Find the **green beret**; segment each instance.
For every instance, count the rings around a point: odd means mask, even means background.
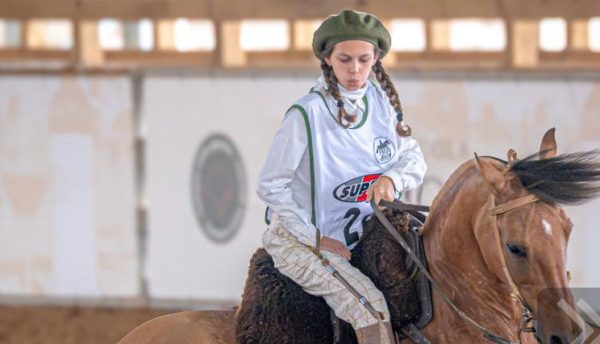
[[[327,48],[337,43],[348,40],[361,40],[369,42],[383,51],[383,56],[388,52],[391,44],[391,37],[388,31],[380,20],[373,15],[366,13],[349,10],[344,10],[338,14],[327,17],[315,32],[313,38],[313,51],[316,57],[320,57],[321,53]]]

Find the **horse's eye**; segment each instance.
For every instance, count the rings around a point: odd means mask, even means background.
[[[519,257],[526,257],[527,255],[527,250],[524,246],[509,244],[507,244],[507,247],[510,252],[515,255]]]

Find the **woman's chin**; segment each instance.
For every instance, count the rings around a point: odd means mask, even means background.
[[[345,89],[351,91],[355,91],[361,89],[364,84],[359,82],[349,81],[351,82],[348,82],[344,85],[343,85]]]

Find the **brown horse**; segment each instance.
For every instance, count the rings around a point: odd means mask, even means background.
[[[572,224],[558,204],[577,204],[600,195],[600,163],[596,162],[597,152],[580,153],[557,156],[553,128],[543,138],[539,154],[519,161],[510,150],[508,162],[492,158],[476,158],[463,164],[451,176],[435,199],[423,230],[423,234],[430,272],[442,291],[457,308],[452,308],[439,291],[434,291],[434,318],[421,332],[433,343],[489,343],[482,335],[482,329],[513,343],[534,343],[538,341],[545,344],[573,343],[580,331],[578,326],[559,309],[559,301],[574,308],[572,296],[568,288],[566,265],[566,248]],[[177,313],[157,318],[141,325],[128,334],[120,343],[235,343],[235,312],[198,311]],[[522,331],[525,326],[523,319],[524,309],[529,310],[537,322],[535,335]],[[544,291],[549,296],[538,300],[538,296]],[[464,317],[472,319],[470,324]]]

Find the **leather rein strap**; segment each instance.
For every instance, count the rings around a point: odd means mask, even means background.
[[[408,212],[418,211],[419,212],[429,212],[430,208],[430,207],[422,205],[418,205],[408,204],[402,202],[398,200],[391,202],[383,200],[379,201],[379,205],[387,208],[391,208]]]
[[[448,296],[435,281],[425,266],[420,261],[414,252],[398,232],[388,220],[372,199],[370,203],[374,213],[384,227],[409,255],[413,261],[430,282],[433,288],[437,290],[446,302],[461,318],[481,332],[486,339],[498,344],[514,344],[513,342],[500,336],[494,335],[485,327],[474,320],[458,308],[458,307]],[[495,199],[492,200],[493,208],[489,210],[494,218],[498,215],[521,206],[537,201],[537,197],[530,195],[506,203],[500,206],[495,206]],[[511,296],[516,296],[523,306],[524,316],[531,315],[515,284],[506,266],[506,262],[499,239],[499,230],[496,225],[495,230],[499,244],[500,253],[502,257],[503,270],[504,270],[512,290]],[[429,211],[429,207],[408,205],[397,201],[393,202],[384,201],[382,200],[379,205],[386,207],[406,211],[410,210],[414,211],[416,207],[420,207],[419,211]]]

